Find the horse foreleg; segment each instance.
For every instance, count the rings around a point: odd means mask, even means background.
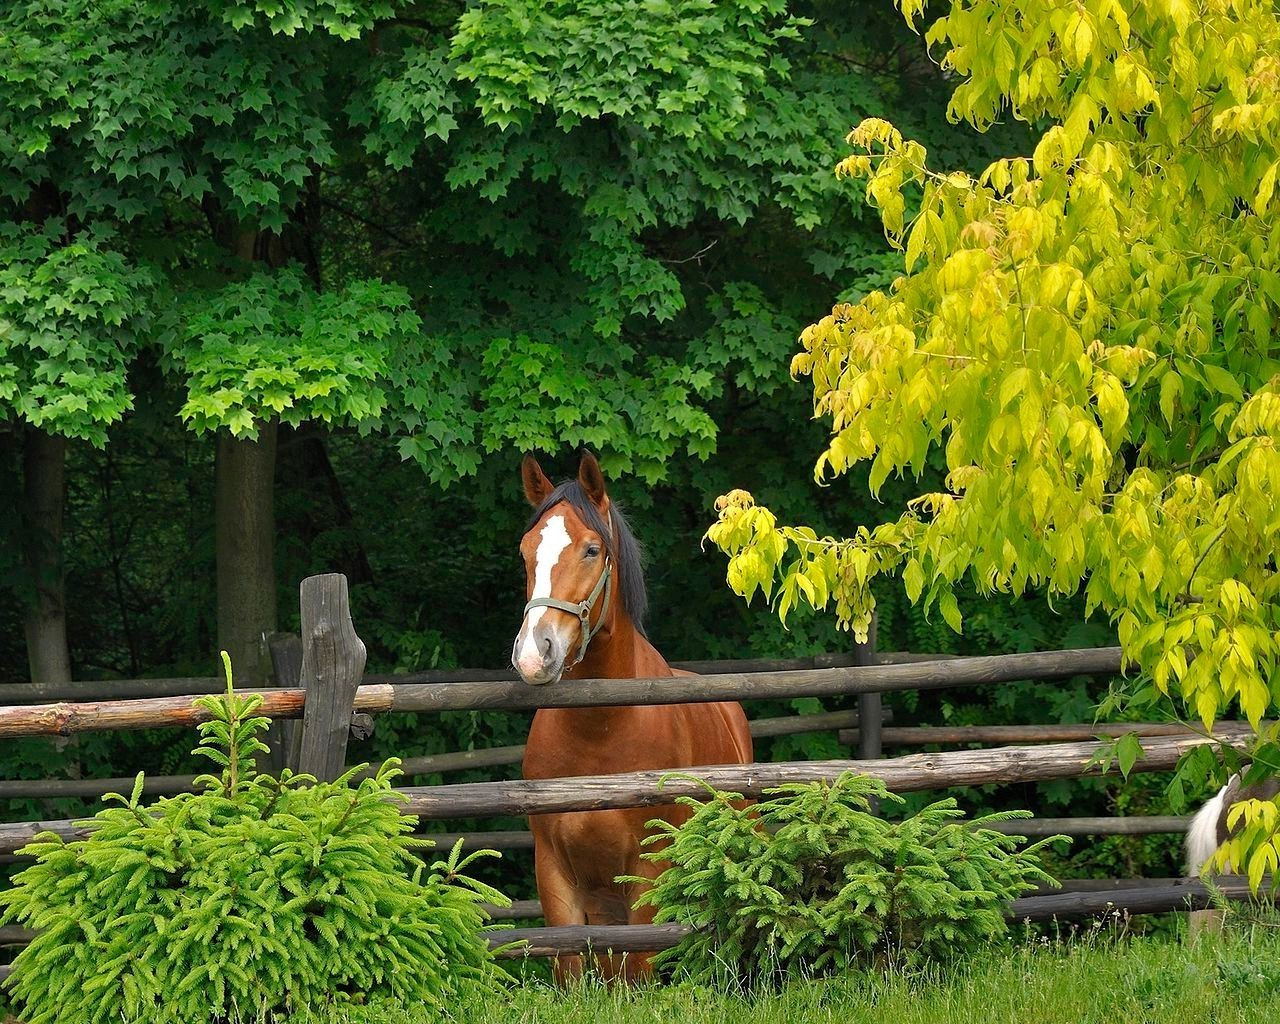
[[[636,901],[651,887],[651,883],[667,865],[638,859],[632,866],[629,874],[649,880],[643,883],[633,883],[628,887],[627,902],[627,924],[632,925],[647,925],[653,923],[658,908],[648,904],[636,905]],[[653,954],[644,952],[631,952],[622,957],[613,976],[631,984],[652,980],[653,974],[651,962]]]
[[[535,846],[535,875],[544,918],[549,927],[583,925],[587,923],[586,913],[579,894],[559,861],[550,851],[544,853],[543,846]],[[584,958],[580,955],[563,955],[553,958],[553,976],[556,984],[563,987],[575,983],[581,979],[584,969]]]

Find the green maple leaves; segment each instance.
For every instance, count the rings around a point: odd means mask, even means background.
[[[62,235],[62,225],[55,222],[36,233],[0,223],[0,409],[48,432],[105,444],[107,426],[119,420],[133,403],[126,381],[127,368],[148,330],[149,294],[157,281],[153,272],[132,264],[111,246],[109,238],[87,232],[68,240]]]

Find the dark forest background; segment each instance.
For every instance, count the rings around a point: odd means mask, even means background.
[[[884,116],[927,144],[941,165],[980,169],[993,155],[1031,151],[1027,126],[999,124],[983,136],[946,121],[950,82],[887,3],[357,3],[154,2],[27,0],[0,12],[0,39],[10,54],[0,98],[0,394],[0,682],[93,680],[214,674],[219,647],[232,649],[243,685],[263,679],[251,641],[265,629],[296,630],[298,581],[313,572],[345,572],[370,671],[505,666],[524,597],[517,544],[527,516],[517,472],[522,452],[537,451],[553,477],[568,475],[581,445],[595,449],[648,554],[652,638],[669,660],[800,655],[850,646],[831,618],[794,613],[786,630],[759,600],[747,607],[725,588],[723,558],[699,546],[718,494],[739,486],[790,520],[838,534],[895,516],[906,490],[873,501],[858,473],[820,489],[811,475],[825,432],[787,368],[800,330],[840,301],[888,284],[899,264],[857,190],[834,180],[845,132],[865,116]],[[1110,643],[1105,623],[1085,623],[1080,603],[968,599],[963,637],[916,612],[897,588],[878,593],[881,649],[985,654]],[[7,743],[0,753],[0,778],[190,771],[192,735],[153,732]],[[898,724],[1088,722],[1106,681],[1075,681],[888,698]],[[384,718],[356,756],[371,759],[521,742],[528,718],[491,712]],[[1162,781],[1136,778],[964,791],[968,809],[1028,807],[1040,814],[1164,811]],[[1172,873],[1175,842],[1164,836],[1078,843],[1069,870],[1117,875]],[[762,743],[761,759],[841,756],[834,734]],[[69,801],[7,801],[8,820],[67,816],[89,806]],[[752,713],[816,710],[815,699],[749,709]]]

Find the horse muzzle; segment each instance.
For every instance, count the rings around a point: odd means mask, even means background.
[[[513,646],[511,663],[526,684],[537,686],[557,682],[561,677],[565,668],[565,647],[559,636],[544,623],[530,629],[527,624],[517,638]]]

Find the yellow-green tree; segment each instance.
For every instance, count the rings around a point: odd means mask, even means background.
[[[836,308],[803,333],[792,371],[812,378],[816,414],[831,421],[831,437],[814,470],[822,480],[868,459],[873,492],[892,474],[919,473],[935,445],[946,455],[946,491],[921,494],[891,523],[844,538],[819,538],[803,527],[783,527],[742,490],[724,496],[709,538],[730,555],[729,583],[747,599],[760,587],[784,616],[800,601],[834,610],[854,632],[865,632],[874,604],[868,583],[879,574],[900,574],[908,594],[961,628],[953,587],[965,579],[984,592],[1084,593],[1117,627],[1139,700],[1172,700],[1207,725],[1236,709],[1260,731],[1256,760],[1280,762],[1264,718],[1280,709],[1280,451],[1280,340],[1273,333],[1280,302],[1280,197],[1280,17],[1272,0],[980,0],[955,5],[927,31],[927,43],[960,80],[949,113],[982,128],[1008,115],[1047,127],[1032,153],[994,162],[979,177],[929,168],[926,150],[881,119],[864,120],[848,137],[855,150],[836,173],[862,182],[892,244],[904,252],[904,272],[888,290]],[[1242,845],[1254,880],[1277,864],[1276,805],[1245,805]],[[920,20],[926,0],[897,0],[908,22]]]

